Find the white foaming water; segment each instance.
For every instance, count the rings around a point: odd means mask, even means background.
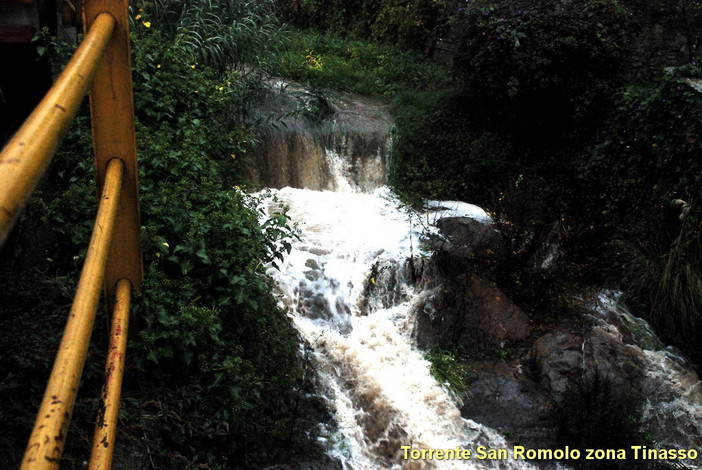
[[[600,294],[597,309],[603,322],[596,327],[602,328],[609,334],[619,338],[623,336],[622,331],[608,319],[609,314],[618,317],[623,325],[629,325],[628,329],[633,335],[633,343],[627,346],[641,358],[645,367],[645,376],[641,385],[646,399],[643,411],[643,418],[648,428],[656,437],[659,448],[687,449],[702,449],[702,382],[699,377],[685,360],[669,348],[665,348],[646,321],[631,314],[623,304],[619,303],[620,293],[608,291]],[[686,468],[695,469],[702,468],[699,461],[684,461]]]
[[[327,401],[337,423],[340,436],[330,454],[341,461],[344,469],[399,469],[534,468],[528,464],[510,459],[500,460],[405,460],[401,446],[409,445],[416,449],[453,449],[460,447],[474,451],[480,445],[496,449],[508,449],[508,444],[495,431],[461,417],[455,399],[431,377],[428,363],[414,345],[411,336],[414,319],[411,311],[419,296],[403,279],[407,260],[417,254],[417,233],[412,233],[409,211],[398,209],[399,203],[387,188],[380,188],[371,194],[323,192],[289,188],[273,191],[280,202],[269,202],[269,211],[275,211],[281,203],[290,207],[289,215],[300,226],[301,234],[279,270],[270,269],[270,273],[278,282],[283,302],[293,316],[295,325],[313,351],[322,388],[319,392]],[[380,285],[380,275],[384,281],[392,280],[394,294],[390,297],[370,295],[388,288]]]

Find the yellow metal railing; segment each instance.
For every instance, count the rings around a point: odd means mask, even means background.
[[[90,462],[90,469],[111,468],[126,348],[126,337],[132,289],[140,287],[143,275],[139,239],[139,210],[130,50],[128,30],[128,0],[85,0],[83,13],[86,36],[71,60],[46,96],[0,154],[0,247],[4,242],[18,217],[48,166],[86,94],[89,90],[97,183],[100,195],[97,217],[76,293],[54,365],[23,460],[22,469],[58,469],[86,357],[101,292],[104,287],[108,304],[113,304],[112,323],[104,383]]]

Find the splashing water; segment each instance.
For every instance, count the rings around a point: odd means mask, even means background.
[[[655,433],[659,447],[664,448],[702,449],[702,381],[686,361],[673,350],[664,346],[647,322],[634,316],[619,302],[621,294],[617,292],[607,291],[600,294],[596,310],[599,322],[596,327],[601,328],[611,335],[617,337],[623,337],[622,331],[609,320],[610,315],[620,319],[621,325],[628,325],[629,332],[633,334],[633,344],[627,346],[643,360],[645,376],[642,385],[644,394],[647,398],[644,405],[643,418],[648,428]],[[687,468],[702,468],[698,462],[684,461]]]
[[[269,211],[274,211],[282,203],[290,208],[289,216],[300,225],[301,235],[279,270],[270,269],[270,274],[277,280],[284,304],[292,314],[295,325],[313,351],[322,388],[319,392],[326,400],[336,419],[340,436],[330,454],[339,460],[345,469],[371,469],[534,468],[523,462],[511,460],[408,460],[402,445],[416,449],[475,449],[482,444],[485,448],[508,449],[506,441],[493,430],[471,421],[462,419],[455,398],[430,375],[428,363],[413,344],[414,308],[422,298],[406,280],[410,273],[409,258],[421,256],[417,248],[417,216],[398,208],[400,204],[387,188],[380,188],[369,194],[324,192],[302,189],[284,188],[274,192],[279,202],[269,202]]]

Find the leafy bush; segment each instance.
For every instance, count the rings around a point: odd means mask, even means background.
[[[580,162],[581,179],[599,197],[592,202],[601,209],[597,221],[618,233],[627,232],[627,236],[634,238],[646,232],[645,243],[655,250],[667,249],[677,235],[676,225],[668,225],[669,220],[677,218],[679,212],[666,209],[674,198],[692,202],[699,198],[699,185],[702,181],[698,171],[698,152],[702,144],[697,136],[702,132],[702,114],[699,96],[682,78],[670,75],[657,85],[629,87],[623,90],[617,101],[617,111],[603,127],[599,139],[600,143]],[[663,222],[668,228],[657,235],[653,233]]]
[[[145,279],[141,294],[133,303],[134,335],[130,337],[118,447],[126,450],[120,457],[139,455],[161,468],[253,468],[295,454],[296,445],[307,440],[296,424],[295,410],[302,374],[296,331],[271,294],[264,272],[265,264],[283,256],[293,232],[284,213],[263,222],[255,200],[234,187],[243,173],[242,161],[256,136],[241,121],[255,94],[244,77],[194,54],[197,47],[187,40],[193,19],[180,17],[187,9],[157,1],[134,11],[135,27],[132,38],[137,134]],[[90,155],[89,118],[81,116],[56,157],[51,178],[52,190],[38,207],[60,241],[57,251],[49,254],[56,271],[68,271],[84,249],[95,208],[94,172]],[[96,392],[84,389],[85,397],[75,412],[73,437],[82,437],[81,423],[92,428]],[[157,18],[148,16],[156,4],[175,9],[163,14],[165,18],[176,18],[175,37],[158,30]],[[89,388],[98,388],[103,375],[101,361],[89,361],[83,379]],[[87,446],[75,445],[66,450],[66,466],[82,459]],[[97,353],[93,357],[103,357],[105,335],[98,335]],[[31,395],[41,396],[44,379],[37,381]],[[65,308],[65,298],[55,298],[57,312]],[[3,388],[14,390],[12,400],[18,400],[16,387],[4,383]],[[254,32],[258,24],[239,18]]]
[[[475,0],[465,4],[454,19],[454,29],[461,46],[455,62],[464,79],[466,88],[503,106],[511,106],[523,117],[536,118],[543,122],[533,122],[531,128],[546,123],[552,126],[551,132],[555,134],[562,127],[562,121],[570,122],[584,119],[617,84],[628,53],[628,10],[617,1],[591,0],[512,0],[497,4],[489,0]]]
[[[507,252],[517,254],[505,266],[516,274],[532,268],[534,252],[542,248],[544,241],[562,227],[570,231],[572,243],[563,245],[565,249],[571,249],[588,237],[592,246],[602,243],[605,238],[596,238],[585,208],[600,193],[584,175],[583,165],[599,165],[582,151],[597,139],[603,115],[609,115],[632,49],[629,40],[631,17],[624,3],[595,0],[513,0],[497,3],[486,0],[474,0],[457,5],[451,17],[452,33],[460,46],[454,63],[460,91],[446,98],[431,94],[399,98],[395,110],[397,126],[390,181],[404,196],[459,199],[477,203],[495,213],[504,224]]]
[[[590,139],[599,122],[595,114],[607,109],[607,100],[619,84],[628,50],[627,29],[628,10],[618,3],[595,0],[513,0],[496,4],[487,0],[475,0],[458,5],[452,15],[452,33],[460,44],[454,66],[461,90],[447,99],[430,95],[417,95],[404,113],[396,106],[398,126],[391,181],[403,194],[419,194],[424,197],[458,198],[481,204],[492,203],[519,179],[538,188],[537,193],[543,202],[570,199],[569,186],[575,175],[571,164],[574,156]],[[558,211],[552,211],[554,220],[560,219]]]
[[[284,18],[299,28],[305,29],[310,28],[360,39],[371,39],[379,42],[398,45],[404,49],[424,50],[429,39],[437,36],[444,30],[447,23],[447,13],[450,2],[443,0],[385,0],[381,1],[361,0],[333,0],[329,1],[313,0],[279,0],[278,4]]]
[[[472,104],[462,93],[454,91],[402,93],[393,100],[391,110],[396,120],[390,169],[390,182],[402,197],[412,202],[417,202],[416,198],[428,198],[468,200],[478,204],[485,204],[495,192],[509,181],[510,175],[516,173],[514,162],[510,161],[510,145],[500,126],[483,115],[475,115],[470,112]]]

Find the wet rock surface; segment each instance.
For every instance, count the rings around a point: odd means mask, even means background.
[[[455,247],[468,248],[471,254],[478,254],[483,253],[488,250],[495,252],[499,252],[501,248],[500,234],[488,224],[479,221],[469,217],[445,217],[440,219],[436,222],[436,226],[440,231],[450,242]]]
[[[391,145],[390,132],[392,120],[385,104],[371,99],[337,92],[326,92],[321,95],[292,82],[272,82],[269,102],[261,107],[259,118],[269,120],[273,123],[268,133],[253,151],[249,177],[263,186],[274,188],[290,187],[334,191],[370,191],[386,183],[386,165]],[[319,104],[324,103],[325,113],[318,113]]]
[[[418,345],[423,348],[430,349],[437,346],[444,347],[451,343],[461,344],[470,351],[475,351],[498,347],[508,341],[520,341],[528,337],[531,332],[529,317],[491,282],[476,276],[462,276],[461,278],[448,281],[434,291],[428,299],[428,304],[419,309],[417,317]]]
[[[702,443],[702,384],[690,363],[663,345],[645,321],[632,315],[620,301],[617,292],[594,292],[572,300],[573,318],[565,318],[558,322],[545,323],[539,318],[531,318],[491,282],[470,270],[462,256],[472,256],[496,237],[488,227],[480,228],[481,222],[454,219],[437,224],[450,242],[450,256],[432,258],[424,270],[420,283],[428,291],[424,302],[418,307],[415,334],[418,346],[425,349],[460,347],[471,371],[468,377],[470,396],[463,401],[462,416],[503,432],[513,443],[538,448],[556,448],[559,444],[559,429],[574,423],[562,423],[582,404],[576,400],[592,401],[603,409],[594,419],[607,420],[629,419],[618,415],[615,408],[624,402],[640,412],[640,432],[652,436],[661,447],[678,448],[699,448]],[[612,415],[608,417],[608,402],[612,404]]]

